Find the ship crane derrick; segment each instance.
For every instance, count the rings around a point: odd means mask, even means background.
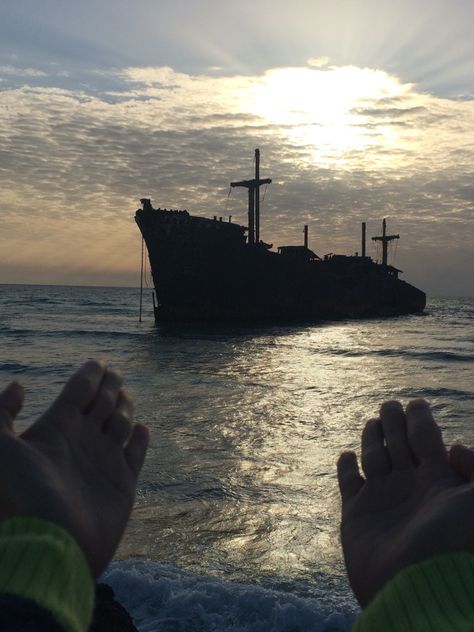
[[[255,179],[239,181],[230,183],[230,187],[243,187],[248,189],[248,244],[260,243],[260,186],[264,184],[269,184],[273,181],[269,178],[261,179],[259,174],[260,168],[260,150],[255,148]]]

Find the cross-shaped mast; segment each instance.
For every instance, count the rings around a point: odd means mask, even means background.
[[[382,241],[382,264],[387,266],[388,254],[388,243],[393,240],[399,239],[399,235],[386,235],[386,220],[384,217],[382,225],[383,230],[382,232],[382,236],[378,236],[372,237],[372,241]]]
[[[247,180],[235,182],[231,182],[230,187],[244,187],[248,189],[248,244],[260,243],[260,198],[259,189],[262,184],[269,184],[273,181],[270,178],[260,179],[260,150],[255,148],[255,178],[251,180]]]

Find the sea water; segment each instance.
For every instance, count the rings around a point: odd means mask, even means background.
[[[151,429],[151,445],[140,481],[135,510],[116,559],[104,576],[143,631],[230,631],[235,632],[349,630],[358,608],[346,581],[338,534],[340,508],[335,471],[337,456],[344,449],[358,449],[361,429],[385,399],[423,397],[429,399],[448,443],[458,440],[474,446],[473,350],[474,346],[474,299],[464,298],[430,298],[424,315],[279,327],[154,326],[150,292],[146,291],[143,322],[138,322],[139,290],[133,289],[2,285],[0,289],[0,384],[19,378],[26,385],[27,401],[18,425],[21,430],[46,408],[73,370],[87,358],[98,357],[123,370],[136,405],[136,417]]]

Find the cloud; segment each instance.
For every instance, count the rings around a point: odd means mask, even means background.
[[[330,58],[326,56],[321,56],[323,57],[318,57],[316,58],[312,57],[307,60],[307,64],[312,67],[316,67],[318,68],[329,65]]]
[[[0,74],[17,76],[18,77],[44,77],[48,75],[44,72],[33,68],[23,68],[15,66],[9,65],[0,65]]]
[[[358,115],[375,118],[383,118],[389,120],[397,120],[401,118],[408,119],[406,118],[412,119],[422,113],[427,111],[425,107],[421,106],[413,106],[411,107],[401,107],[397,108],[383,107],[354,109],[354,113]]]
[[[429,265],[417,266],[417,252],[434,264],[442,255],[464,263],[458,270],[457,291],[465,294],[474,272],[465,262],[474,235],[473,216],[474,101],[443,99],[417,92],[416,87],[378,69],[316,67],[274,69],[261,75],[231,77],[177,72],[169,67],[129,67],[115,71],[113,95],[61,88],[28,86],[0,91],[0,135],[1,281],[10,281],[19,269],[27,282],[38,278],[40,265],[50,283],[90,278],[95,269],[98,283],[130,283],[138,267],[138,233],[132,218],[140,197],[151,197],[158,207],[187,208],[192,214],[233,216],[235,221],[246,223],[246,195],[236,190],[228,197],[230,181],[251,176],[253,148],[260,146],[262,153],[262,177],[273,177],[262,204],[262,237],[275,245],[300,242],[303,223],[310,223],[311,246],[319,254],[359,250],[359,222],[366,221],[374,235],[383,216],[388,216],[390,229],[401,234],[398,263],[408,279],[435,292],[437,286]],[[437,292],[453,290],[444,280]]]
[[[120,73],[123,78],[128,81],[148,85],[158,85],[165,88],[175,88],[179,86],[179,84],[188,78],[184,73],[176,73],[171,67],[130,67],[125,69]]]

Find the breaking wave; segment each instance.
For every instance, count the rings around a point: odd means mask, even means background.
[[[113,563],[103,579],[113,587],[117,600],[127,608],[140,632],[274,632],[344,632],[350,630],[357,614],[357,607],[351,599],[338,595],[332,600],[325,594],[324,601],[316,597],[300,597],[291,593],[255,585],[226,581],[208,576],[200,575],[155,562],[125,561]]]

